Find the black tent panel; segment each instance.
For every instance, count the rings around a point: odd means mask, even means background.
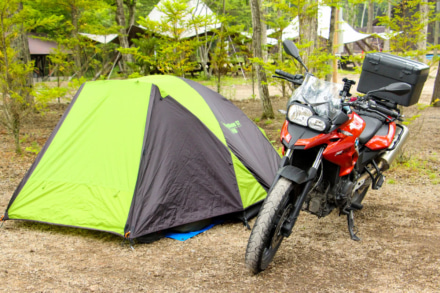
[[[280,160],[280,157],[269,141],[263,136],[259,128],[238,108],[231,102],[216,92],[196,82],[186,79],[184,80],[202,96],[210,107],[220,124],[229,147],[232,151],[255,177],[264,188],[268,190],[276,174]]]
[[[243,210],[242,204],[234,172],[231,156],[228,150],[208,128],[195,116],[170,96],[162,99],[158,87],[153,86],[150,101],[150,106],[148,111],[144,145],[137,182],[126,226],[125,232],[130,232],[129,238],[134,238],[173,227]]]

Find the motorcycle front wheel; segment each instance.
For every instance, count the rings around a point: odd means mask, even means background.
[[[249,239],[246,251],[245,260],[246,266],[250,269],[252,273],[256,274],[266,269],[275,255],[284,237],[281,232],[281,228],[292,211],[294,205],[290,199],[289,195],[293,188],[293,182],[281,177],[272,190],[268,195],[263,204],[258,215]]]

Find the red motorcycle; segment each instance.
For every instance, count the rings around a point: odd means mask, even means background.
[[[344,84],[340,85],[320,80],[310,74],[299,56],[299,52],[292,41],[284,41],[284,50],[302,64],[306,71],[305,78],[301,75],[294,75],[278,70],[275,76],[300,86],[296,89],[288,103],[285,122],[281,131],[281,141],[284,147],[284,155],[277,174],[257,217],[248,242],[245,259],[247,267],[255,274],[266,269],[278,250],[283,239],[290,236],[301,209],[320,217],[328,216],[336,207],[341,215],[346,215],[351,239],[360,240],[354,231],[354,212],[363,208],[362,202],[370,186],[374,189],[379,189],[384,181],[384,174],[398,154],[408,137],[408,128],[396,122],[403,120],[396,104],[401,104],[392,99],[380,98],[381,94],[391,94],[394,98],[405,97],[411,92],[413,86],[404,82],[398,82],[370,91],[363,97],[351,98],[350,89],[355,82],[344,78]]]

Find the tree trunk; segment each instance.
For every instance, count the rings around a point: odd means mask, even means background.
[[[263,111],[262,118],[275,118],[271,102],[269,96],[269,91],[268,91],[266,74],[264,68],[259,64],[254,64],[257,75],[259,92],[263,107]],[[262,54],[261,31],[261,22],[260,13],[259,0],[251,0],[250,2],[252,18],[253,34],[252,38],[253,44],[254,57],[262,59]]]
[[[367,33],[369,34],[373,33],[373,29],[374,11],[374,2],[373,4],[372,0],[369,0],[368,3],[368,12],[367,29]]]
[[[130,48],[129,47],[129,43],[127,35],[126,26],[126,22],[124,10],[123,0],[116,0],[117,9],[116,10],[116,16],[115,14],[116,21],[119,27],[119,31],[118,34],[121,48],[126,49]],[[131,54],[123,54],[122,52],[121,68],[120,68],[123,73],[127,75],[131,73],[131,71],[128,65],[128,63],[133,63],[133,59]]]
[[[263,8],[263,0],[259,0],[261,28],[261,44],[263,49],[262,53],[263,57],[263,61],[266,62],[268,61],[267,42],[267,27],[265,19],[266,11],[267,10]]]
[[[313,0],[306,0],[304,6],[300,9],[299,18],[300,43],[311,43],[304,49],[303,62],[307,65],[309,61],[309,56],[313,53],[315,49],[318,45],[317,41],[318,39],[318,32],[317,34],[318,22],[317,20],[318,16],[318,10]],[[310,72],[314,73],[314,68],[310,68]]]
[[[438,54],[438,51],[436,46],[438,45],[439,31],[439,22],[437,18],[436,19],[434,23],[434,59],[437,58]],[[437,0],[436,3],[436,14],[440,12],[440,0]]]
[[[425,3],[427,4],[420,4],[420,20],[423,25],[423,28],[419,34],[420,38],[417,44],[417,49],[423,53],[423,55],[419,58],[421,62],[427,63],[426,62],[426,57],[425,53],[426,49],[426,45],[427,41],[426,42],[426,37],[428,33],[428,26],[429,4]]]
[[[224,50],[224,37],[223,39],[224,24],[222,24],[221,27],[220,38],[220,42],[219,55],[217,61],[218,62],[217,67],[217,92],[220,93],[221,89],[221,67],[224,61],[220,62],[222,58],[223,54],[222,50]],[[226,0],[223,0],[222,5],[222,15],[224,16],[225,14]]]
[[[364,3],[363,5],[363,9],[361,21],[360,27],[363,31],[364,24],[364,21],[366,8],[366,4]]]
[[[23,25],[24,24],[19,24],[19,34],[15,41],[11,44],[14,49],[18,52],[17,57],[23,64],[29,64],[31,61],[30,51],[29,50],[28,37]],[[30,94],[30,89],[33,85],[33,76],[31,71],[27,76],[24,90],[21,90],[20,95],[23,96],[29,105],[33,105],[33,98]],[[17,13],[23,10],[23,4],[21,1],[18,5]]]
[[[434,84],[433,94],[432,96],[431,103],[436,107],[440,107],[440,61],[438,65],[437,73]]]
[[[75,68],[76,74],[78,78],[82,76],[83,74],[82,70],[81,57],[81,52],[80,48],[78,35],[79,31],[79,23],[78,25],[79,18],[79,14],[78,9],[73,3],[70,8],[71,8],[72,25],[73,27],[72,33],[72,37],[75,41],[73,57],[74,57]]]
[[[337,8],[334,6],[332,6],[331,9],[330,25],[329,32],[329,38],[327,42],[327,53],[333,55],[335,32],[336,26],[335,28],[336,22],[336,12]],[[327,81],[331,81],[332,77],[332,73],[328,73],[330,74],[327,74],[325,80]],[[333,61],[334,60],[329,60],[330,64],[328,65],[332,65]]]
[[[391,1],[389,0],[387,2],[387,18],[390,19],[391,19],[391,12],[392,8]],[[384,45],[383,50],[386,51],[390,51],[390,41],[389,39],[385,39],[384,41]],[[390,28],[388,25],[385,29],[385,31],[388,35],[390,32]]]
[[[285,29],[281,29],[280,32],[280,33],[277,39],[278,43],[278,60],[279,64],[282,64],[283,60],[283,51],[282,38],[283,30]],[[284,80],[282,80],[281,83],[282,96],[284,97],[288,97],[287,94],[286,84]],[[281,9],[278,9],[277,14],[278,18],[280,18],[282,17],[282,13]]]
[[[128,27],[130,27],[135,24],[135,18],[136,8],[136,4],[137,0],[125,0],[125,4],[126,4],[128,9],[129,15]]]

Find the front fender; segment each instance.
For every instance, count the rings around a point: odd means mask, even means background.
[[[288,165],[283,167],[278,171],[277,175],[281,177],[285,178],[295,183],[300,184],[304,183],[308,180],[309,176],[308,175],[305,171],[301,169],[291,165]]]

